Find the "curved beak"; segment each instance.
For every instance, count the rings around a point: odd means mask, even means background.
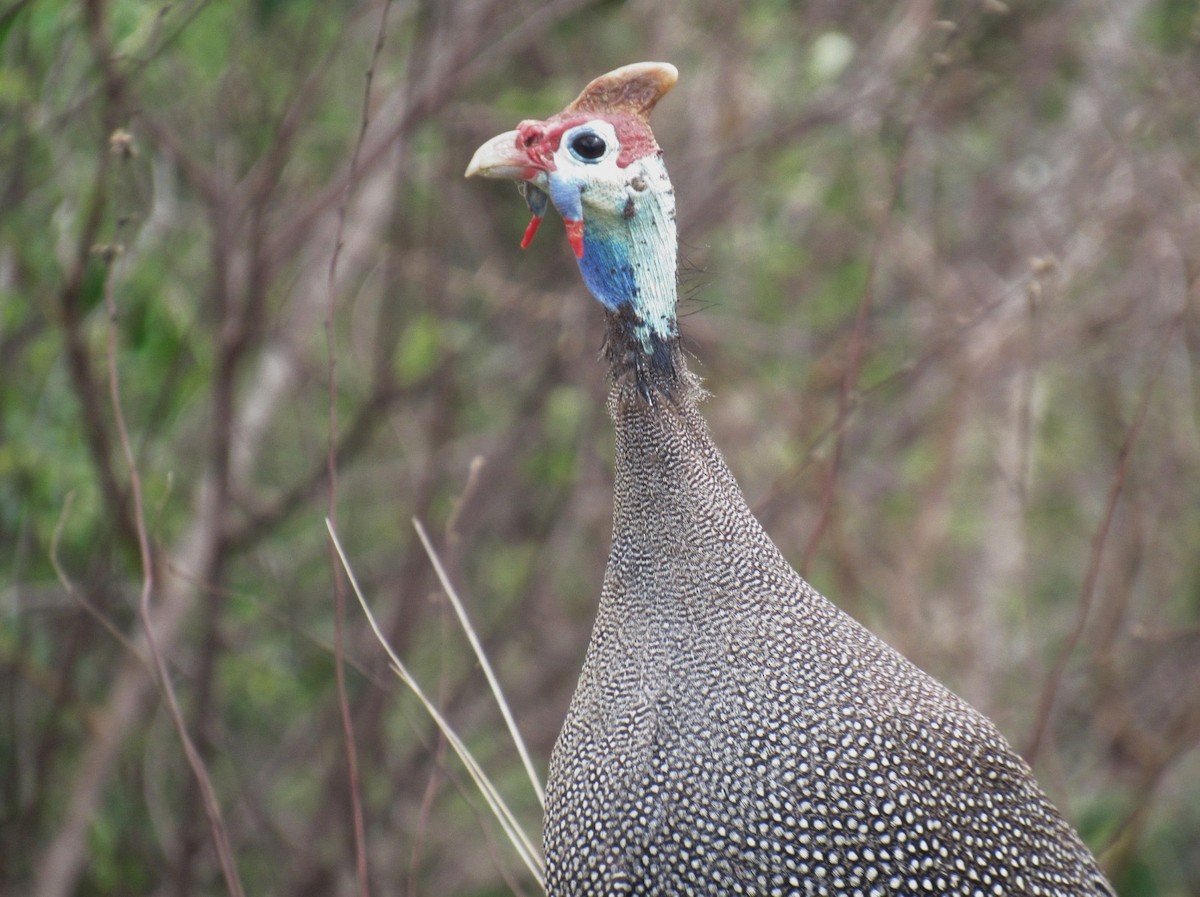
[[[540,173],[540,169],[532,164],[532,160],[524,149],[519,146],[518,132],[514,130],[498,135],[480,146],[474,154],[465,172],[465,177],[480,176],[489,178],[508,179],[527,181],[533,179]]]
[[[522,142],[518,131],[514,130],[497,135],[478,148],[467,167],[465,177],[480,176],[490,178],[516,180],[531,212],[531,219],[520,245],[524,249],[530,245],[543,218],[550,199],[549,191],[554,189],[549,180],[550,175],[544,163],[536,162]],[[582,258],[584,252],[582,211],[576,214],[564,213],[568,240],[577,258]],[[569,207],[571,202],[579,206],[578,189],[564,194]]]

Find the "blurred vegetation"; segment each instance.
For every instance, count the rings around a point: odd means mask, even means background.
[[[639,58],[674,61],[682,78],[655,116],[680,203],[685,336],[711,391],[708,419],[767,530],[820,589],[998,721],[1128,897],[1200,894],[1200,364],[1200,5],[1194,0],[963,2],[456,0],[425,2],[11,0],[0,7],[0,714],[0,890],[17,896],[228,893],[203,799],[151,661],[148,623],[222,816],[220,830],[247,894],[361,894],[337,679],[335,571],[322,518],[334,507],[340,536],[387,634],[484,760],[533,832],[541,814],[409,521],[424,520],[473,615],[539,763],[548,756],[582,659],[607,548],[611,487],[600,320],[553,222],[522,255],[523,204],[509,188],[461,180],[473,148],[523,118],[553,114],[593,76]],[[371,895],[533,893],[533,888],[429,721],[394,679],[358,608],[346,606],[343,651]],[[146,613],[139,523],[154,558]],[[128,431],[128,464],[112,393]]]

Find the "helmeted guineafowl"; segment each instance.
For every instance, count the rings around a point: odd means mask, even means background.
[[[674,66],[643,62],[596,78],[563,112],[498,136],[477,150],[466,174],[519,180],[533,216],[526,243],[551,201],[560,212],[585,282],[607,313],[606,355],[614,380],[608,404],[617,431],[614,530],[598,613],[576,693],[550,763],[544,836],[549,895],[1097,895],[1113,893],[1090,853],[992,723],[819,595],[791,568],[751,513],[697,408],[703,392],[680,351],[676,318],[676,247],[674,195],[647,117],[678,78]]]

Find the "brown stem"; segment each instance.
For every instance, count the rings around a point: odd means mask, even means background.
[[[1033,766],[1043,745],[1053,714],[1055,701],[1069,662],[1083,635],[1094,599],[1108,537],[1127,478],[1134,445],[1146,419],[1152,397],[1170,356],[1168,349],[1184,319],[1182,312],[1173,319],[1163,340],[1156,364],[1140,401],[1135,418],[1126,432],[1119,451],[1100,525],[1093,535],[1089,563],[1082,583],[1073,626],[1051,669],[1050,674],[1041,693],[1033,730],[1024,750],[1025,759]]]

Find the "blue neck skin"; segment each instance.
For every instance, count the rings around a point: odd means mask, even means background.
[[[584,220],[583,235],[584,254],[578,262],[586,287],[607,309],[629,320],[629,334],[645,355],[657,360],[664,347],[678,337],[676,318],[676,236],[673,192],[660,158],[651,157],[629,166],[627,183],[588,185],[571,178],[550,176],[549,194],[564,220]]]

